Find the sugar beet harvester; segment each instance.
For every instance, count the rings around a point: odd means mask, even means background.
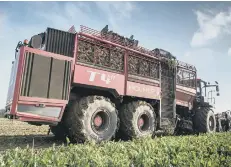
[[[29,42],[19,42],[16,48],[15,61],[13,62],[6,105],[6,112],[9,118],[18,119],[34,125],[50,125],[52,131],[56,137],[63,137],[68,136],[72,142],[79,142],[88,140],[101,141],[110,140],[117,136],[129,138],[137,138],[151,135],[161,132],[172,134],[201,132],[199,133],[215,132],[216,124],[214,113],[210,104],[204,100],[202,93],[202,89],[208,87],[207,83],[197,78],[196,69],[194,66],[181,62],[168,52],[161,49],[148,50],[142,47],[138,46],[138,40],[134,40],[133,36],[126,38],[112,31],[108,31],[107,25],[101,32],[82,26],[80,32],[76,33],[73,28],[66,32],[51,28],[47,28],[46,32],[33,36]],[[216,90],[219,91],[218,84],[215,84]]]

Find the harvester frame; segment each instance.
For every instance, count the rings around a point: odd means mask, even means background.
[[[178,127],[177,120],[181,120],[181,130],[191,131],[195,130],[194,124],[198,124],[193,119],[198,111],[193,108],[195,102],[197,83],[197,72],[194,66],[182,62],[178,60],[170,53],[161,49],[149,50],[138,46],[138,41],[132,38],[134,37],[126,38],[108,30],[107,26],[100,32],[81,25],[81,31],[77,34],[73,28],[66,32],[50,28],[45,33],[41,33],[32,37],[29,43],[26,42],[17,44],[16,51],[15,61],[13,65],[6,106],[6,112],[9,112],[12,117],[36,125],[49,124],[53,133],[57,136],[67,135],[75,141],[92,139],[95,140],[108,140],[115,136],[117,130],[121,128],[120,132],[129,137],[139,137],[152,134],[157,130],[174,132]],[[95,131],[93,127],[91,129],[89,119],[97,126],[101,126],[103,119],[109,115],[108,119],[112,120],[112,126],[106,121],[110,129],[106,138],[100,133]],[[205,130],[204,125],[198,125],[201,132],[214,131],[214,128]],[[141,130],[139,126],[147,126],[144,120],[148,120],[150,127],[145,130]],[[101,103],[104,107],[98,106],[99,111],[93,112],[93,106]],[[74,125],[76,120],[71,120],[71,118],[78,119],[80,126]],[[111,112],[104,112],[105,106]],[[137,120],[137,125],[132,123]],[[210,112],[206,108],[206,113]],[[185,128],[183,124],[188,124]],[[85,107],[81,106],[83,102]],[[101,114],[94,114],[98,112]]]

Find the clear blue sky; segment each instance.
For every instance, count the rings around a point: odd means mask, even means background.
[[[44,31],[48,27],[52,27],[60,29],[67,30],[74,24],[78,31],[81,24],[100,30],[108,23],[110,29],[126,36],[133,34],[135,38],[139,40],[141,45],[150,49],[155,48],[162,48],[171,52],[179,59],[195,65],[197,67],[199,76],[204,79],[212,82],[216,80],[220,83],[221,96],[216,100],[217,112],[222,111],[227,109],[231,109],[230,97],[231,91],[231,71],[230,67],[231,63],[231,40],[230,36],[231,32],[231,2],[27,2],[0,2],[0,67],[1,85],[0,90],[1,94],[0,99],[0,108],[5,105],[7,91],[11,66],[11,62],[14,57],[14,50],[18,41],[26,38],[28,39],[33,35]]]

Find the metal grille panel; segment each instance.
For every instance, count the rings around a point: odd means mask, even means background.
[[[75,34],[67,32],[54,29],[50,28],[47,28],[46,38],[45,43],[45,49],[46,51],[58,54],[63,55],[70,57],[72,57],[74,56],[74,52],[75,38]]]
[[[131,74],[144,77],[147,78],[158,80],[159,78],[159,65],[158,61],[154,59],[146,58],[146,59],[140,55],[130,53],[128,57],[128,74]]]
[[[25,54],[25,63],[23,75],[22,77],[21,96],[33,97],[46,98],[58,99],[67,100],[68,96],[70,81],[71,63],[67,61],[54,59],[50,57],[47,57],[28,52],[26,53]]]
[[[177,70],[177,84],[182,86],[192,88],[196,88],[196,71],[192,71],[184,68],[178,67]]]
[[[77,61],[83,63],[96,66],[101,67],[112,70],[121,72],[122,71],[124,70],[124,54],[125,54],[124,50],[117,47],[109,46],[106,44],[95,40],[84,39],[82,39],[78,41],[78,48],[77,53],[78,51]]]

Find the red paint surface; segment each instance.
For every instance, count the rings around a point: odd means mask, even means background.
[[[74,71],[75,65],[75,61],[77,57],[77,53],[78,43],[78,36],[76,33],[75,40],[75,44],[73,52],[74,56],[72,64],[72,71]]]
[[[51,122],[49,123],[59,122],[60,120],[61,119],[52,118],[44,117],[40,116],[27,113],[17,113],[17,117],[18,116],[20,121],[31,122]]]
[[[41,103],[45,103],[60,104],[66,104],[69,102],[66,100],[52,99],[43,98],[31,97],[20,96],[19,99],[21,101],[34,102]]]
[[[176,104],[187,107],[190,107],[188,106],[193,104],[192,103],[195,97],[195,93],[194,95],[193,90],[189,91],[191,89],[188,89],[188,91],[183,90],[185,89],[177,89],[176,92]]]
[[[16,76],[15,87],[13,96],[12,105],[10,112],[10,114],[15,115],[16,113],[16,108],[19,96],[20,90],[21,81],[23,69],[24,61],[24,53],[25,49],[23,46],[20,50],[20,52],[18,62],[18,67]]]
[[[135,96],[140,97],[154,99],[160,99],[160,87],[157,87],[143,84],[139,83],[132,82],[128,81],[127,84],[127,95],[131,96]]]
[[[176,99],[176,104],[181,106],[188,107],[192,104],[191,103],[186,101],[181,101],[183,100]]]
[[[125,78],[124,75],[116,73],[106,71],[93,68],[80,65],[76,65],[75,67],[73,83],[77,83],[89,85],[102,87],[107,88],[115,89],[120,95],[124,95],[124,82]]]
[[[21,49],[25,49],[23,50],[34,53],[40,55],[47,57],[52,57],[56,59],[61,60],[74,61],[74,58],[68,57],[69,56],[64,56],[62,55],[49,52],[48,52],[41,50],[36,49],[23,46]]]
[[[182,86],[176,85],[176,91],[186,93],[191,95],[195,95],[196,93],[196,89],[184,87]]]

